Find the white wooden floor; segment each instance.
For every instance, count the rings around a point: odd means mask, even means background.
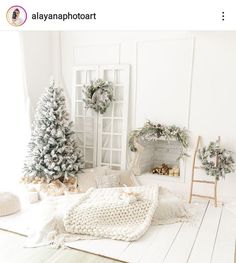
[[[112,240],[90,240],[68,243],[69,247],[108,257],[127,262],[138,263],[188,263],[235,263],[235,257],[236,222],[236,216],[232,213],[223,207],[216,208],[208,203],[203,204],[197,204],[199,207],[199,214],[194,222],[187,222],[158,226],[152,226],[149,230],[140,240],[133,242],[127,242]]]
[[[169,263],[236,263],[235,256],[236,222],[236,215],[223,206],[216,208],[208,203],[195,203],[198,213],[193,221],[159,226],[151,226],[148,232],[140,239],[134,242],[128,242],[104,239],[98,240],[85,240],[68,243],[66,244],[71,248],[91,253],[126,262],[138,263],[159,263],[157,262]],[[16,218],[20,218],[26,223],[27,214],[23,211],[22,213],[13,215],[9,218],[0,218],[0,228],[11,230],[18,233],[24,233],[25,229],[21,228],[15,223]],[[71,253],[76,257],[75,251],[71,249]],[[83,261],[86,263],[91,261]],[[60,261],[52,261],[55,262],[62,262]]]

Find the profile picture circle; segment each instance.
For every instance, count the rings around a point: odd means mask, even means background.
[[[7,10],[6,17],[9,24],[16,27],[21,26],[26,22],[27,18],[27,14],[26,10],[21,6],[16,5],[12,6]]]

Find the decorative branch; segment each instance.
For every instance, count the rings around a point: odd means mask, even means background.
[[[189,137],[188,132],[186,129],[182,129],[174,125],[170,125],[170,126],[160,124],[152,123],[151,121],[147,121],[143,127],[132,131],[129,136],[129,146],[130,150],[134,152],[137,151],[135,144],[135,139],[138,139],[150,141],[155,141],[159,140],[162,136],[165,140],[169,140],[174,139],[180,143],[181,147],[181,151],[180,155],[178,159],[188,156],[186,152],[187,147],[188,149],[189,143]]]

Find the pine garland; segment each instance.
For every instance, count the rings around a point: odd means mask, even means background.
[[[72,124],[69,120],[68,114],[66,110],[65,99],[62,89],[56,88],[53,81],[51,81],[50,85],[40,99],[36,110],[35,119],[33,123],[31,138],[28,147],[28,153],[24,165],[24,174],[27,182],[33,181],[35,177],[44,179],[48,182],[59,178],[62,181],[70,176],[76,176],[83,168],[84,163],[81,150],[79,149],[72,130]]]
[[[189,137],[188,133],[186,129],[182,129],[174,125],[170,125],[170,126],[160,124],[152,123],[151,121],[147,121],[143,127],[143,128],[133,130],[130,134],[129,139],[129,147],[131,151],[136,152],[137,150],[135,146],[135,138],[138,138],[142,140],[153,141],[157,141],[161,137],[162,137],[167,140],[175,139],[176,140],[180,143],[181,147],[181,153],[178,159],[187,156],[186,149],[188,148],[189,144]]]
[[[102,79],[97,79],[99,80],[92,81],[91,80],[90,85],[84,85],[84,89],[83,92],[85,97],[83,101],[85,102],[86,108],[90,108],[102,114],[106,112],[107,109],[114,100],[113,90],[113,86],[111,82],[107,81],[103,81]]]
[[[216,142],[210,142],[210,144],[209,145],[204,147],[198,151],[198,156],[202,164],[202,166],[205,170],[207,175],[214,176],[218,181],[221,177],[225,178],[225,174],[234,172],[234,163],[235,163],[230,151],[227,150],[220,147],[218,141]],[[216,155],[218,159],[218,162],[217,167],[215,161],[216,159]]]

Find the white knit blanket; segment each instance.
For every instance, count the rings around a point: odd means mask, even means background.
[[[75,203],[69,209],[66,213],[63,220],[65,229],[68,233],[87,235],[102,238],[119,239],[117,240],[131,241],[136,240],[142,236],[146,232],[149,227],[158,204],[158,186],[140,186],[142,187],[120,188],[91,189],[86,193]]]
[[[125,240],[135,240],[142,236],[148,229],[150,225],[158,204],[158,194],[159,190],[158,186],[138,186],[140,187],[118,188],[90,189],[84,194],[78,194],[47,199],[42,202],[41,206],[32,218],[32,224],[30,233],[24,247],[34,247],[52,244],[57,247],[64,246],[65,242],[70,242],[82,239],[90,239],[107,238]]]

